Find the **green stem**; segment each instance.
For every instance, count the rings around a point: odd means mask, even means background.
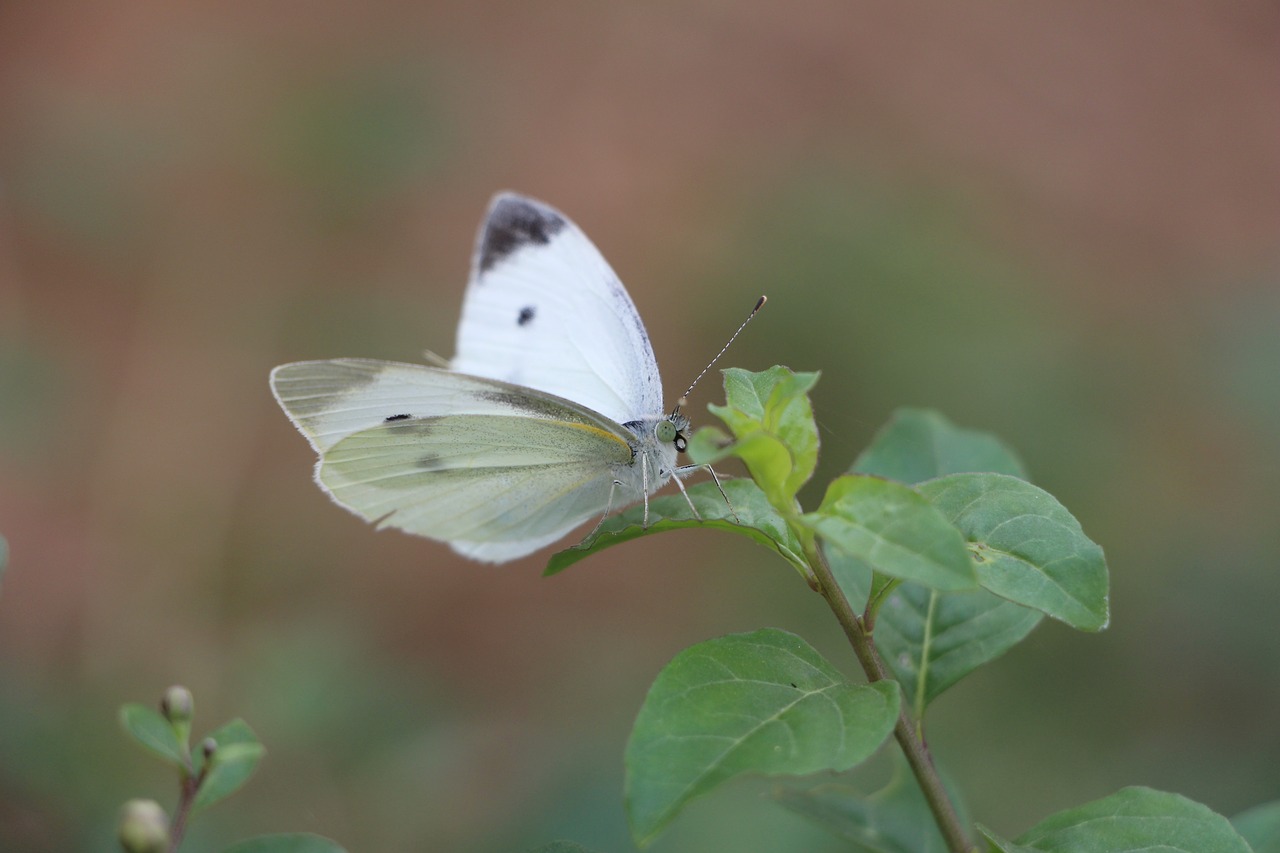
[[[895,736],[909,764],[951,853],[974,853],[978,849],[970,841],[932,760],[920,729],[910,710],[902,707],[895,728]],[[869,632],[844,595],[819,549],[815,546],[805,548],[807,558],[820,586],[819,590],[828,603],[844,631],[869,681],[873,682],[891,679]]]

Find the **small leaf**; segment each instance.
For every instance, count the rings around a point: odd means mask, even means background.
[[[193,808],[197,811],[207,808],[238,790],[248,779],[265,753],[265,749],[245,722],[237,718],[208,736],[217,745],[195,800]]]
[[[1252,808],[1232,818],[1232,823],[1236,830],[1250,845],[1255,853],[1280,853],[1280,800]]]
[[[1154,850],[1169,853],[1251,853],[1249,845],[1225,818],[1201,804],[1178,795],[1141,787],[1130,787],[1097,801],[1049,817],[1018,838],[1013,847],[984,828],[979,829],[1003,851],[1036,851],[1040,853],[1149,853]]]
[[[983,590],[944,594],[907,582],[895,589],[880,609],[874,629],[874,640],[902,687],[906,698],[919,718],[927,704],[970,672],[1000,656],[1027,636],[1044,615]],[[834,576],[849,600],[865,600],[871,577],[870,569],[859,562],[832,550],[827,556]]]
[[[1035,609],[1081,630],[1099,631],[1109,622],[1107,569],[1102,549],[1084,534],[1078,522],[1056,499],[1043,490],[1017,478],[1003,474],[969,473],[944,476],[915,486],[961,531],[970,544],[980,585],[999,596]]]
[[[884,788],[865,796],[845,784],[825,784],[807,790],[781,789],[774,796],[781,804],[806,817],[851,844],[851,853],[946,853],[947,847],[925,799],[900,753],[895,753],[895,773]]]
[[[760,431],[742,437],[731,446],[731,454],[741,459],[746,466],[753,481],[762,489],[774,507],[788,507],[795,495],[787,485],[795,471],[795,461],[790,451],[781,439],[769,433]]]
[[[235,744],[256,744],[260,743],[253,731],[243,719],[237,718],[232,720],[205,736],[203,740],[207,741],[211,740],[220,748]],[[198,751],[194,758],[193,765],[196,774],[202,770],[204,758],[203,753]]]
[[[172,765],[184,769],[188,767],[188,760],[185,751],[172,726],[159,712],[141,704],[131,703],[120,707],[119,718],[122,726],[139,744]]]
[[[902,408],[895,411],[889,422],[877,433],[870,446],[860,454],[851,469],[852,473],[872,474],[911,484],[953,473],[974,472],[1002,473],[1026,479],[1024,466],[1010,448],[992,434],[957,427],[937,412],[923,409]]]
[[[728,426],[737,442],[726,449],[718,448],[709,458],[691,454],[691,459],[700,464],[731,454],[742,459],[754,479],[776,507],[790,507],[796,493],[812,474],[816,464],[819,441],[808,393],[817,381],[817,373],[795,373],[783,366],[756,373],[734,368],[724,370],[726,406],[711,405],[708,409]],[[709,448],[701,439],[692,449],[701,454]]]
[[[715,426],[705,426],[696,430],[689,439],[687,450],[688,455],[695,464],[714,464],[732,455],[731,451],[733,440],[727,433]]]
[[[318,835],[307,833],[283,833],[255,837],[237,843],[225,849],[222,853],[348,853],[345,849],[335,842]]]
[[[803,573],[807,568],[800,543],[757,486],[747,479],[723,481],[724,490],[732,505],[728,505],[713,481],[687,487],[688,494],[701,516],[701,520],[694,518],[684,497],[678,493],[649,500],[649,525],[643,527],[644,505],[637,505],[606,519],[600,527],[579,544],[552,555],[544,574],[552,575],[583,559],[608,547],[647,535],[674,529],[701,527],[723,530],[745,536],[776,551]]]
[[[977,587],[976,575],[963,537],[941,512],[909,486],[876,477],[846,474],[832,482],[818,511],[801,516],[801,521],[819,534],[830,547],[857,558],[884,575],[917,582],[941,590],[973,589]]]
[[[260,744],[235,744],[225,747],[220,747],[201,786],[194,803],[194,810],[199,811],[205,809],[234,793],[248,780],[265,752],[265,748]]]
[[[799,637],[773,628],[706,641],[682,652],[658,675],[639,713],[626,751],[626,800],[633,836],[639,845],[647,844],[689,801],[744,773],[800,775],[825,770],[846,770],[868,757],[891,732],[898,717],[899,695],[896,685],[888,681],[866,686],[847,684],[837,671]]]
[[[742,417],[772,430],[782,427],[801,427],[807,430],[807,425],[788,421],[786,407],[803,398],[816,384],[819,375],[815,372],[797,373],[784,366],[774,366],[764,371],[754,372],[738,368],[730,368],[723,370],[727,407]]]

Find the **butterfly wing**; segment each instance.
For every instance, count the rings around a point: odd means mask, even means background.
[[[417,365],[353,359],[285,364],[272,372],[272,388],[283,409],[320,454],[315,480],[337,503],[381,527],[393,527],[450,543],[466,556],[493,561],[516,559],[558,539],[607,507],[616,467],[631,464],[632,454],[628,430],[568,401],[500,382]]]
[[[657,365],[644,325],[621,282],[592,242],[565,215],[535,200],[509,193],[495,196],[478,236],[470,281],[466,293],[452,368],[459,372],[498,379],[570,399],[617,422],[625,423],[662,412],[662,391]]]

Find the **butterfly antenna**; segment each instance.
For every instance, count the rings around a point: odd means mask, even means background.
[[[698,375],[682,395],[678,399],[672,413],[677,415],[680,409],[695,386],[724,354],[730,346],[756,314],[767,302],[767,297],[762,295],[757,302],[747,317],[731,336],[723,347]]]

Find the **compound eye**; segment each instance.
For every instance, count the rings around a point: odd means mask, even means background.
[[[687,448],[687,441],[685,437],[682,433],[677,432],[674,441],[674,445],[677,451],[681,453],[685,452]]]
[[[676,440],[679,435],[679,433],[675,425],[670,420],[665,420],[658,423],[655,432],[657,439],[662,443],[668,443]]]

